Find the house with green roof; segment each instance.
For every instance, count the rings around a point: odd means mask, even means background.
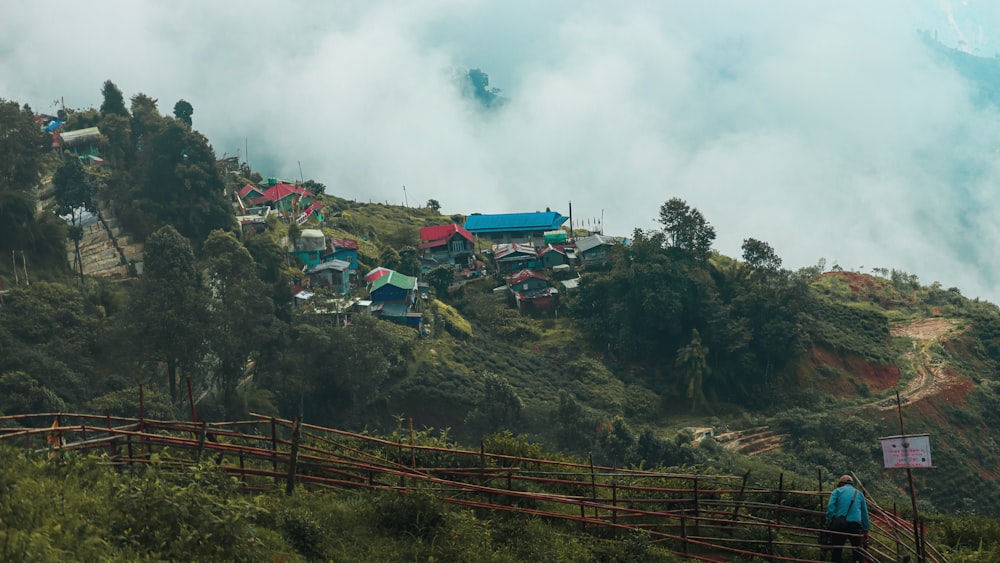
[[[370,293],[372,302],[371,311],[383,317],[404,322],[416,300],[417,292],[417,278],[405,275],[394,271],[381,276],[372,282]]]

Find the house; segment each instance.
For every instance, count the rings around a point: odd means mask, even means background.
[[[528,269],[524,269],[509,277],[505,280],[509,288],[512,293],[521,293],[525,295],[533,295],[541,292],[549,287],[547,278],[543,275]]]
[[[403,319],[415,302],[417,291],[417,279],[397,272],[393,271],[374,280],[370,292],[373,303],[372,310],[384,317],[394,317],[398,319]]]
[[[75,154],[90,154],[95,155],[99,154],[98,145],[100,145],[102,137],[98,127],[91,127],[72,131],[54,131],[52,135],[52,147],[61,149],[70,150]]]
[[[550,269],[560,265],[564,265],[568,263],[568,259],[565,248],[566,245],[558,245],[548,244],[537,251],[541,263],[541,267]]]
[[[564,280],[561,282],[564,288],[567,292],[571,292],[576,290],[579,288],[581,277],[578,277],[570,279]]]
[[[576,253],[582,267],[608,263],[611,259],[611,250],[615,245],[624,242],[619,238],[597,234],[585,237],[581,238],[576,241]]]
[[[298,238],[293,243],[295,248],[291,252],[292,255],[298,258],[308,267],[312,267],[318,265],[321,261],[321,257],[327,248],[325,236],[321,230],[317,229],[304,229]]]
[[[508,274],[521,270],[539,266],[537,251],[534,247],[522,244],[513,243],[511,244],[501,244],[494,247],[493,253],[493,257],[496,269],[501,275]]]
[[[256,205],[267,205],[277,211],[289,212],[296,215],[310,208],[314,195],[304,188],[276,180],[271,178],[265,188],[259,188],[250,184],[245,185],[239,192],[240,197],[243,202],[249,201]]]
[[[91,127],[82,129],[70,131],[57,132],[53,134],[53,140],[59,139],[59,147],[66,148],[70,148],[90,144],[99,144],[101,137],[101,133],[98,127]]]
[[[459,269],[471,268],[475,246],[475,240],[472,234],[461,226],[454,224],[421,227],[420,234],[421,243],[419,248],[422,252],[424,263],[429,269],[442,264],[454,265]]]
[[[244,209],[242,215],[237,216],[237,220],[241,225],[241,229],[243,233],[254,232],[259,234],[265,231],[267,226],[266,220],[271,210],[267,207],[252,207],[254,208]]]
[[[364,277],[364,281],[368,283],[372,283],[380,277],[387,275],[393,272],[391,269],[379,266],[369,271]]]
[[[472,214],[466,220],[464,228],[474,236],[496,243],[525,243],[536,242],[540,244],[544,241],[544,232],[558,230],[567,219],[557,212],[547,211],[545,212],[497,214]]]
[[[525,269],[506,279],[510,294],[518,310],[522,311],[541,312],[551,310],[557,305],[558,293],[556,289],[549,286],[548,280],[544,275]]]
[[[251,184],[246,184],[237,192],[241,203],[245,204],[248,202],[256,205],[260,205],[266,202],[263,190]]]
[[[349,263],[342,260],[333,259],[321,263],[311,268],[306,272],[310,277],[310,287],[314,289],[320,287],[326,287],[342,295],[348,295],[350,290],[350,274]]]
[[[325,262],[329,260],[342,260],[349,263],[349,267],[352,272],[356,272],[358,268],[358,257],[359,245],[357,241],[351,239],[335,237],[330,237],[328,240],[326,250],[320,257],[321,261]]]

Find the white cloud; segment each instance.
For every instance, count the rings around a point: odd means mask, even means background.
[[[936,2],[718,3],[645,2],[616,6],[600,2],[440,2],[171,2],[113,2],[91,11],[69,2],[35,1],[10,12],[0,39],[0,96],[28,102],[42,112],[60,95],[73,107],[100,105],[100,84],[111,78],[128,96],[141,91],[159,99],[164,114],[182,97],[193,103],[195,126],[209,137],[219,155],[249,150],[251,163],[266,176],[297,177],[299,161],[306,176],[326,183],[331,193],[356,199],[421,204],[434,197],[448,213],[560,210],[572,199],[577,218],[605,218],[606,231],[628,235],[633,227],[654,228],[659,204],[676,195],[701,210],[717,229],[719,251],[736,256],[745,237],[768,240],[791,268],[815,263],[821,256],[846,268],[896,267],[995,301],[1000,295],[1000,279],[991,272],[1000,237],[995,223],[998,137],[995,112],[969,103],[969,85],[953,71],[934,62],[914,31],[949,27],[949,15]],[[481,67],[511,100],[501,111],[484,116],[462,99],[452,77],[456,68]],[[997,31],[975,17],[998,10],[983,4],[953,6],[952,20],[986,38]]]

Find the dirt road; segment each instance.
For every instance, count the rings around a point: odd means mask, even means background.
[[[933,359],[931,352],[932,345],[939,342],[943,337],[956,329],[953,322],[942,318],[930,318],[897,325],[891,327],[891,335],[913,338],[913,348],[905,353],[915,372],[914,377],[906,384],[905,388],[899,390],[901,401],[914,402],[938,394],[957,382],[956,376],[945,369],[941,361]],[[895,409],[895,399],[878,401],[875,406],[883,410]]]

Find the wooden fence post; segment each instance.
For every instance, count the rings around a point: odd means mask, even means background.
[[[413,425],[413,419],[411,416],[409,419],[409,434],[411,457],[411,468],[415,470],[416,469],[415,450],[414,434]]]
[[[132,438],[132,434],[130,433],[126,435],[127,449],[129,460],[129,465],[133,465],[133,457]]]
[[[278,467],[277,450],[278,446],[276,428],[276,421],[274,417],[270,417],[271,435],[271,444],[272,470],[276,485],[279,481],[278,472]]]
[[[680,526],[681,528],[680,533],[682,540],[682,549],[684,554],[688,555],[689,551],[687,535],[686,522],[686,518],[684,515],[683,510],[680,517]]]
[[[596,481],[593,460],[593,456],[591,451],[588,457],[589,458],[591,485],[592,500],[594,504],[594,517],[597,518],[599,517],[597,505],[597,496]]]
[[[105,414],[106,420],[110,445],[111,455],[112,459],[118,456],[117,451],[116,442],[113,438],[112,431],[112,425],[110,416],[110,412],[106,409]]]
[[[611,485],[612,497],[612,523],[617,525],[617,482],[613,481]]]
[[[294,488],[297,466],[297,460],[301,430],[301,416],[296,416],[293,423],[291,442],[291,449],[289,457],[289,462],[288,475],[286,487],[286,495],[291,497]]]
[[[745,499],[745,493],[746,487],[750,473],[750,470],[747,470],[742,479],[742,482],[739,494],[739,499],[736,504],[733,510],[732,521],[738,521],[738,513],[741,506]]]
[[[783,472],[779,474],[778,492],[776,505],[775,509],[774,516],[775,523],[780,523],[781,510],[781,506],[783,498]]]
[[[202,421],[198,439],[198,448],[196,456],[196,461],[200,463],[203,453],[205,442],[207,438],[207,425],[206,421]]]
[[[768,547],[768,554],[770,557],[767,559],[773,563],[775,561],[774,556],[773,526],[773,523],[768,523],[767,529],[768,535],[767,543]]]
[[[699,480],[696,475],[693,479],[693,492],[694,514],[695,519],[694,524],[694,532],[696,536],[700,535],[699,522],[700,517],[699,502]]]

